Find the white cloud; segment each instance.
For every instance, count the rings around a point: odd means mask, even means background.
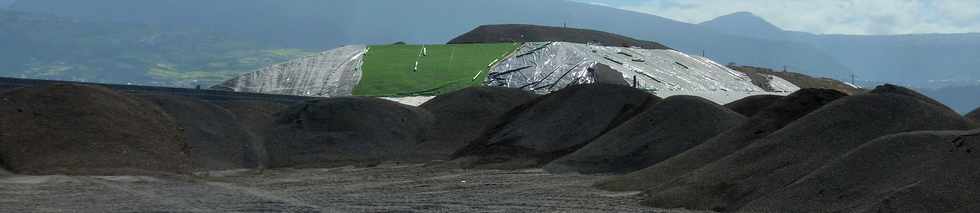
[[[603,2],[620,8],[653,14],[691,23],[698,23],[738,11],[748,11],[756,14],[785,29],[817,33],[840,34],[888,34],[980,32],[980,1],[976,0],[636,0],[628,1],[620,0]]]

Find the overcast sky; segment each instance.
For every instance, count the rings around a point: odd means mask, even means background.
[[[751,12],[784,29],[825,34],[888,34],[980,32],[980,0],[577,0],[586,2],[653,14],[690,23],[699,23],[719,16],[741,11]]]

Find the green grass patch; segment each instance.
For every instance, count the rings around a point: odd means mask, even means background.
[[[403,96],[436,95],[445,93],[471,86],[481,85],[488,75],[488,65],[495,60],[500,59],[519,47],[518,43],[499,43],[495,44],[463,44],[441,45],[424,45],[427,54],[420,57],[423,45],[388,45],[370,46],[370,50],[365,57],[362,79],[353,92],[355,96]],[[415,71],[416,62],[419,68]]]

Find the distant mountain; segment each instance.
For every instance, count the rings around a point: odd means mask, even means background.
[[[403,41],[411,43],[443,43],[480,25],[497,24],[528,24],[572,27],[605,31],[644,40],[654,41],[691,54],[704,53],[715,61],[771,67],[787,66],[814,75],[840,78],[848,75],[850,70],[816,47],[805,43],[768,40],[725,34],[696,25],[676,21],[652,15],[588,4],[561,0],[499,0],[493,1],[471,0],[436,0],[414,1],[385,0],[201,0],[32,0],[16,2],[12,8],[18,10],[61,15],[89,20],[140,23],[167,29],[181,29],[190,28],[240,36],[278,47],[317,50],[328,49],[348,44],[381,44]]]
[[[192,87],[197,84],[208,85],[222,81],[235,75],[305,54],[302,50],[275,48],[221,34],[193,31],[182,31],[164,30],[146,25],[97,22],[5,10],[0,10],[0,53],[0,75],[10,77],[114,83],[133,83],[155,85]]]
[[[880,35],[819,35],[801,32],[785,31],[750,13],[739,12],[699,24],[722,33],[772,41],[794,42],[808,44],[832,56],[834,60],[853,70],[859,79],[875,81],[908,84],[920,87],[940,87],[964,84],[976,84],[980,77],[980,53],[980,34],[975,33],[957,34]]]

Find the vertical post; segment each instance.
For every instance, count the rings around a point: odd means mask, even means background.
[[[638,88],[638,83],[636,75],[634,75],[633,78],[633,86],[634,88]]]

